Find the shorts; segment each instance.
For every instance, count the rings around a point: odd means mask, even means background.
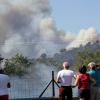
[[[90,100],[90,90],[88,89],[80,89],[79,88],[78,93],[79,98],[84,98],[86,100]]]
[[[67,100],[72,100],[72,90],[71,86],[61,86],[59,90],[59,100],[65,100],[65,96],[67,96]]]

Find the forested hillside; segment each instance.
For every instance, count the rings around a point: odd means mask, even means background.
[[[70,50],[66,50],[65,48],[61,49],[59,53],[54,54],[54,55],[51,59],[49,56],[48,58],[46,54],[42,54],[40,58],[38,60],[39,62],[47,64],[53,65],[59,68],[62,68],[59,66],[62,66],[63,61],[67,61],[66,60],[70,62],[71,66],[79,67],[79,66],[83,64],[87,65],[89,62],[93,61],[97,63],[98,64],[100,64],[99,60],[100,62],[100,41],[96,41],[96,42],[92,44],[89,42],[87,45],[83,46],[82,45],[78,48],[74,48]],[[74,69],[76,69],[75,67]]]
[[[43,53],[39,58],[35,59],[29,59],[28,57],[24,57],[22,54],[18,54],[11,58],[12,59],[7,59],[5,63],[5,69],[8,74],[21,76],[28,73],[27,72],[27,71],[31,64],[33,70],[34,70],[34,66],[37,64],[43,64],[53,68],[60,69],[61,69],[62,64],[64,61],[68,61],[70,64],[72,69],[76,70],[78,67],[84,64],[85,65],[87,65],[89,62],[94,61],[95,63],[100,65],[100,41],[98,41],[92,44],[90,43],[86,44],[88,45],[82,46],[82,45],[78,48],[73,48],[72,50],[68,50],[64,49],[64,48],[59,51],[60,52],[53,55],[55,56],[51,57],[48,57],[47,54]]]

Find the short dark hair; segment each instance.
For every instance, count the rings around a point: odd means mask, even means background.
[[[86,66],[84,65],[80,67],[79,70],[80,73],[85,74],[87,70]]]
[[[96,69],[99,70],[100,70],[100,65],[96,65]]]

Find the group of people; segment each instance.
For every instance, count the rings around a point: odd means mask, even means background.
[[[73,73],[75,72],[69,69],[70,66],[68,62],[64,62],[63,64],[63,68],[62,70],[58,72],[56,82],[58,82],[61,86],[59,90],[59,100],[65,100],[65,97],[67,97],[67,100],[71,100],[73,99],[72,92],[73,94],[72,89],[73,88],[77,86],[78,88],[78,94],[79,100],[100,100],[100,66],[95,64],[94,62],[90,62],[87,66],[82,65],[79,69],[77,73],[78,74]],[[72,83],[73,77],[75,80],[73,85]]]

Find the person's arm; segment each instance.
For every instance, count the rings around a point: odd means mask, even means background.
[[[92,83],[93,86],[96,85],[96,80],[90,76],[90,81],[91,79]]]
[[[77,76],[78,75],[73,74],[75,75],[73,76],[76,81]]]
[[[61,78],[60,77],[60,73],[58,71],[56,82],[59,83],[60,83]]]
[[[59,80],[61,80],[59,76],[56,80],[57,84],[58,83],[62,82]]]
[[[79,79],[79,74],[76,78],[76,79],[73,86],[71,87],[76,87],[78,85]]]
[[[77,76],[78,76],[79,72],[78,73],[74,74],[76,73],[73,74],[74,79],[76,80]]]

